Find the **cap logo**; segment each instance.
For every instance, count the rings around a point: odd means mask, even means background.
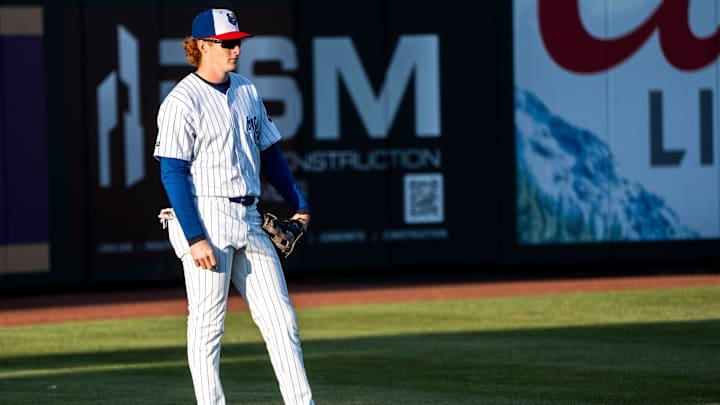
[[[237,20],[234,14],[232,13],[227,13],[228,22],[232,25],[236,27],[237,27]]]

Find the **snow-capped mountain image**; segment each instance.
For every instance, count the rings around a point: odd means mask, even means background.
[[[569,123],[553,113],[532,93],[515,87],[515,123],[517,174],[517,226],[518,242],[526,244],[619,241],[649,241],[698,238],[699,234],[685,226],[664,199],[623,174],[608,145],[597,135]]]

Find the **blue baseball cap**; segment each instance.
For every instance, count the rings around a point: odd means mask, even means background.
[[[227,40],[240,39],[253,36],[252,34],[245,32],[240,29],[234,12],[226,9],[209,9],[203,11],[194,18],[192,25],[192,37],[197,39],[212,38],[222,40]]]

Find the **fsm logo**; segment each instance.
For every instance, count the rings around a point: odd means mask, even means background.
[[[340,93],[344,87],[370,139],[386,139],[403,99],[412,95],[414,99],[415,124],[413,129],[417,138],[439,138],[441,134],[440,83],[440,43],[438,34],[400,35],[391,56],[378,93],[374,91],[361,59],[350,36],[313,38],[310,45],[313,58],[313,84],[310,90],[314,91],[314,139],[320,141],[340,141]],[[138,38],[123,25],[117,25],[117,51],[118,67],[109,73],[96,88],[98,157],[98,184],[104,189],[112,186],[112,159],[121,155],[124,162],[124,187],[129,188],[145,178],[144,131],[141,120],[141,103],[139,45]],[[272,118],[285,140],[294,138],[305,117],[300,84],[290,75],[263,75],[255,73],[255,63],[278,62],[288,74],[300,70],[296,46],[290,38],[275,36],[264,36],[250,40],[243,44],[243,52],[237,70],[253,82],[265,99],[281,103],[283,111]],[[180,38],[160,38],[158,42],[158,62],[161,67],[188,67]],[[390,151],[380,150],[378,155],[384,161],[372,166],[386,171],[391,158],[394,165],[412,160],[415,151],[394,150]],[[161,101],[177,82],[177,77],[161,79],[157,85]],[[122,137],[124,156],[112,151],[113,137]],[[439,167],[439,151],[426,150],[421,153],[438,161],[433,167]],[[127,106],[120,106],[121,92],[127,90]],[[358,152],[350,150],[353,162],[362,160]],[[257,130],[257,122],[245,124]]]
[[[113,133],[118,133],[117,129],[119,123],[118,88],[120,84],[126,86],[128,93],[128,109],[122,113],[122,130],[120,134],[124,138],[125,187],[129,188],[144,178],[145,171],[144,162],[144,132],[141,122],[141,113],[139,67],[139,47],[137,38],[122,25],[117,25],[118,69],[112,71],[96,88],[98,144],[98,173],[100,187],[106,188],[111,186],[111,158],[110,141]]]

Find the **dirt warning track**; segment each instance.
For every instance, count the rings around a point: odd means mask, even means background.
[[[473,298],[609,291],[706,286],[720,286],[720,273],[716,274],[644,276],[520,281],[477,281],[423,284],[320,284],[288,283],[292,303],[297,308],[319,306]],[[94,293],[61,294],[25,297],[0,297],[0,327],[76,321],[174,315],[183,315],[187,313],[185,293],[182,288]],[[247,307],[234,289],[228,303],[230,311],[246,311]]]

